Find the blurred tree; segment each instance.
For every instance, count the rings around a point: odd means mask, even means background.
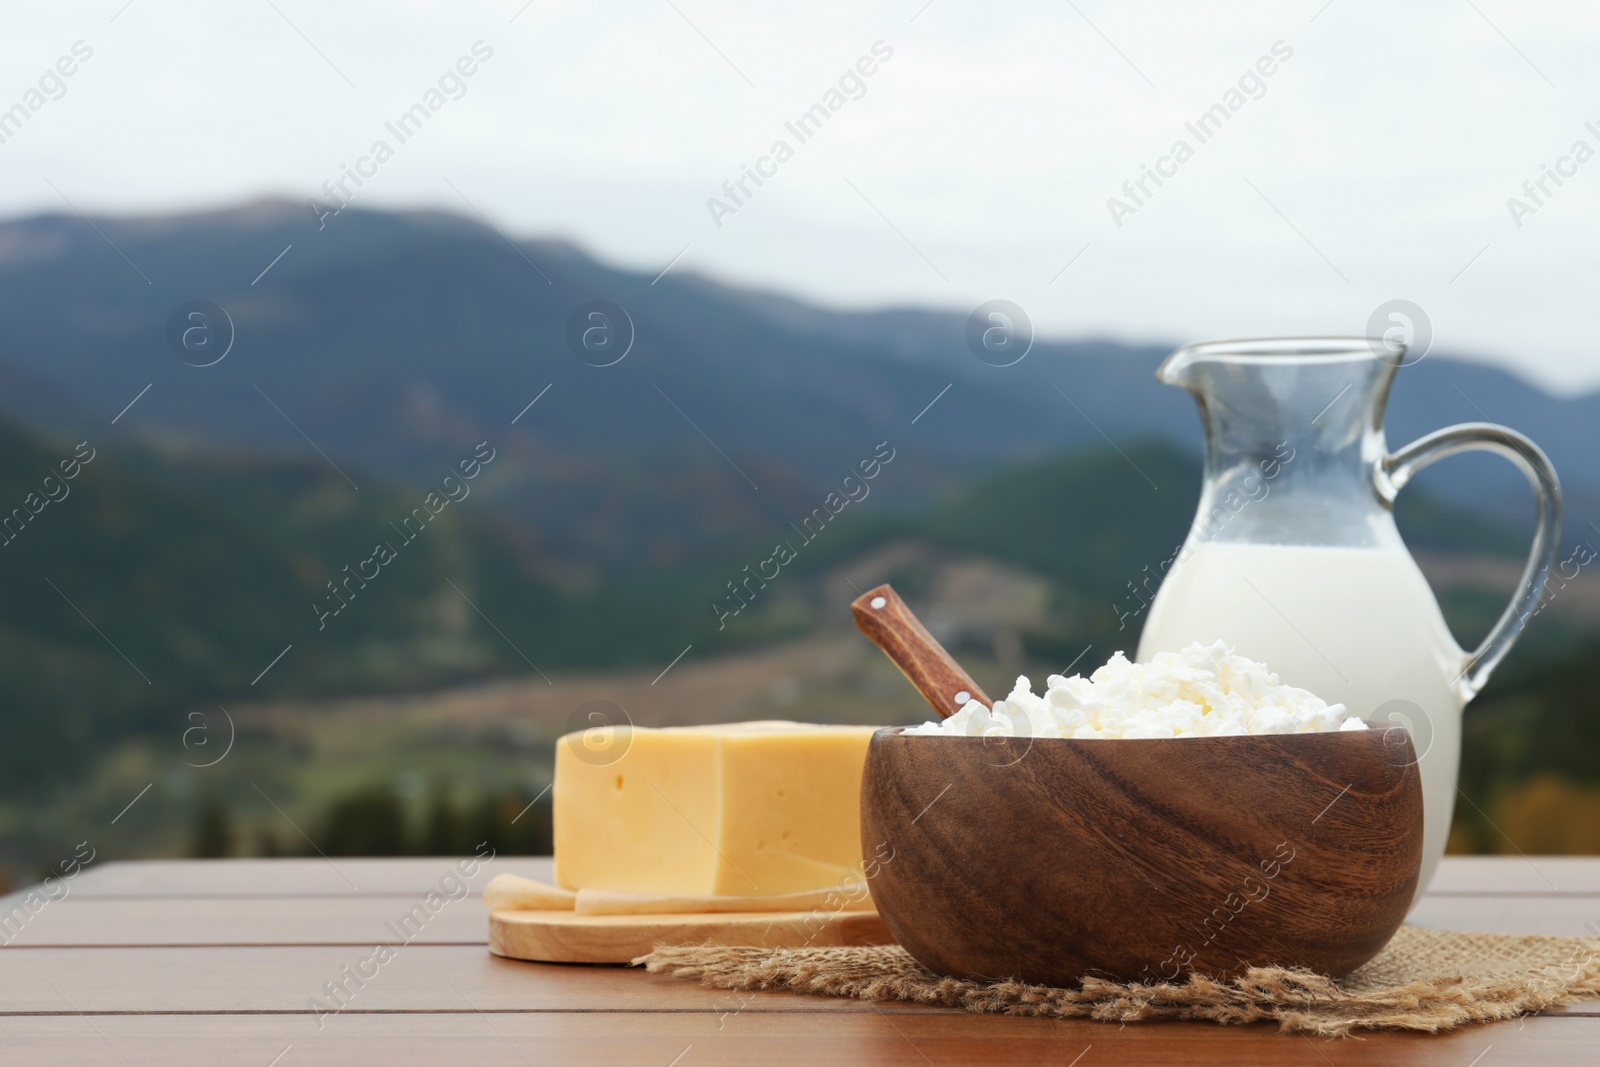
[[[467,832],[462,815],[441,787],[436,787],[430,799],[422,835],[420,852],[425,855],[444,856],[472,850],[462,845]]]
[[[231,816],[225,803],[220,797],[209,796],[202,801],[197,809],[190,851],[191,856],[198,858],[223,858],[232,854],[234,835]]]
[[[547,790],[537,799],[522,791],[516,791],[496,797],[485,797],[476,805],[468,822],[469,833],[458,851],[474,852],[480,842],[487,842],[498,854],[521,855],[550,855],[553,847],[551,799]]]
[[[1538,774],[1530,781],[1498,797],[1493,810],[1495,823],[1505,835],[1494,842],[1493,852],[1516,855],[1518,851],[1534,854],[1600,854],[1600,789],[1581,787],[1552,774]]]
[[[549,791],[514,790],[493,794],[483,794],[459,804],[440,786],[432,792],[418,825],[413,831],[400,796],[386,785],[365,786],[333,803],[319,822],[312,838],[326,855],[367,856],[429,855],[456,856],[475,853],[485,842],[499,854],[524,855],[549,855],[552,849],[552,813]]]
[[[277,834],[265,828],[257,828],[254,835],[256,844],[255,854],[260,857],[267,858],[273,858],[283,855],[283,848]]]
[[[396,856],[410,854],[403,803],[393,789],[386,785],[373,785],[362,788],[333,804],[312,839],[323,853],[332,856]]]

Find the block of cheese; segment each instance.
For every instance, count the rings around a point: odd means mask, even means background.
[[[555,879],[565,888],[705,896],[768,896],[831,887],[864,876],[860,839],[860,789],[866,751],[874,727],[819,726],[787,722],[753,722],[715,726],[619,729],[608,750],[622,755],[597,757],[580,733],[564,737],[557,743],[553,797]]]

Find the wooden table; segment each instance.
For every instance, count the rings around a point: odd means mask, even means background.
[[[990,1063],[1097,1066],[1121,1063],[1311,1065],[1439,1064],[1454,1067],[1600,1062],[1600,1003],[1438,1036],[1387,1033],[1332,1040],[1279,1034],[1272,1027],[1181,1023],[1116,1025],[989,1016],[894,1003],[876,1004],[781,993],[729,994],[627,968],[528,964],[493,958],[485,949],[486,917],[475,892],[500,870],[548,878],[548,860],[497,859],[472,878],[473,895],[444,906],[359,988],[344,975],[392,935],[386,928],[437,885],[453,860],[301,860],[121,863],[89,868],[70,883],[70,895],[37,911],[0,951],[0,1062],[7,1064],[226,1064],[247,1067],[424,1063],[471,1065],[622,1064],[643,1067],[693,1067],[704,1064],[902,1064],[918,1067]],[[1476,930],[1581,934],[1600,926],[1600,858],[1449,858],[1415,918],[1426,924]],[[309,1000],[329,1001],[322,985],[345,979],[347,1010],[321,1019]]]

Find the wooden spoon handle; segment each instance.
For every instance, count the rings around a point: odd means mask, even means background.
[[[973,699],[986,708],[992,707],[992,701],[928,631],[890,585],[884,584],[871,590],[852,602],[851,607],[858,628],[889,657],[943,718],[948,718]]]

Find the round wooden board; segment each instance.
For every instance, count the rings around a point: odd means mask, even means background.
[[[663,915],[581,915],[571,911],[522,911],[501,909],[490,914],[489,948],[493,954],[515,959],[543,962],[598,963],[627,963],[650,952],[657,945],[714,944],[762,947],[829,947],[894,943],[876,911],[824,912],[699,913]]]

